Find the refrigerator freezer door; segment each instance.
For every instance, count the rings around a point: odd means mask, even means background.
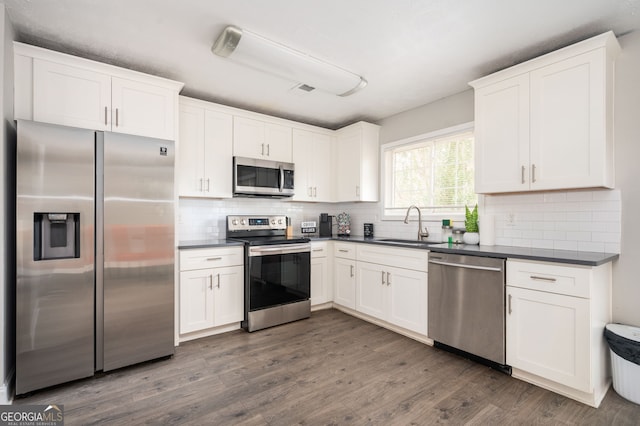
[[[104,279],[103,283],[104,301],[104,371],[168,355],[174,354],[174,142],[113,133],[104,133]]]
[[[93,375],[94,367],[94,132],[26,121],[18,121],[17,164],[16,255],[16,395],[37,389]],[[78,216],[80,237],[76,242],[70,237],[39,241],[55,251],[71,243],[79,245],[79,255],[46,259],[34,252],[37,245],[39,220],[43,214],[59,225],[63,217]]]

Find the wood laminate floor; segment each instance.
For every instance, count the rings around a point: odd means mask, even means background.
[[[464,424],[475,425],[530,424],[555,425],[640,425],[640,406],[624,400],[611,389],[598,410],[521,381],[444,351],[428,346],[332,309],[313,313],[310,319],[252,333],[237,331],[182,344],[171,359],[141,364],[92,378],[37,392],[15,400],[15,404],[64,404],[65,425],[105,424],[238,425],[314,425],[318,424],[395,425]]]

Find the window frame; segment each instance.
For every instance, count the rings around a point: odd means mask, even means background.
[[[386,214],[386,208],[387,194],[390,188],[391,183],[387,177],[387,164],[386,151],[399,147],[427,140],[439,139],[451,135],[474,131],[474,121],[452,126],[394,141],[381,144],[380,149],[380,190],[381,194],[380,205],[380,216],[382,221],[399,221],[404,220],[405,215],[390,214]],[[432,221],[438,221],[444,218],[448,218],[458,222],[464,219],[464,212],[454,212],[443,210],[443,211],[434,213],[430,212],[425,212],[422,214],[423,220]],[[478,203],[480,203],[480,194],[478,194]],[[474,164],[475,162],[475,149],[474,151]]]

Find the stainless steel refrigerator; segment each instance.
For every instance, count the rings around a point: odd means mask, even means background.
[[[115,133],[94,131],[26,121],[18,121],[17,164],[17,189],[16,388],[18,394],[92,375],[97,371],[106,371],[174,353],[174,142]]]

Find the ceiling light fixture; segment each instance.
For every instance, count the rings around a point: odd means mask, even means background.
[[[242,64],[292,81],[302,86],[308,91],[318,89],[343,97],[348,96],[367,86],[367,81],[362,77],[338,67],[308,55],[267,39],[261,36],[234,26],[227,26],[212,46],[212,50],[216,55],[236,61]]]

